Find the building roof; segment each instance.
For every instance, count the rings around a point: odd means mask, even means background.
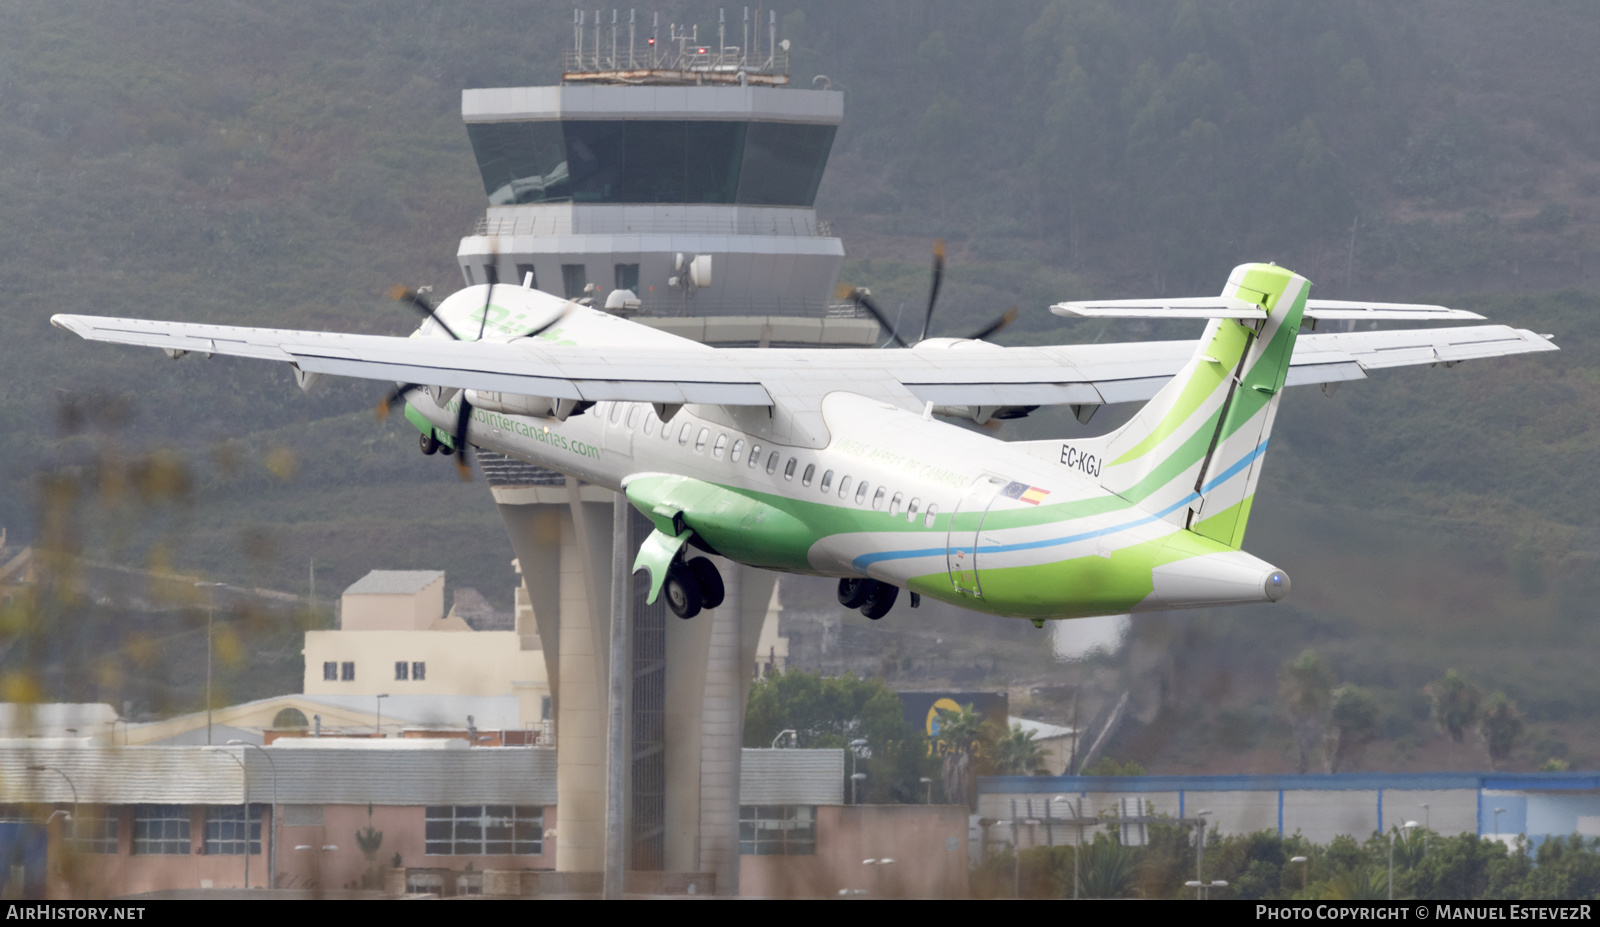
[[[1033,732],[1035,741],[1042,741],[1064,737],[1070,737],[1075,733],[1073,728],[1055,725],[1039,721],[1012,716],[1008,719],[1011,724],[1018,725],[1024,732]]]
[[[740,804],[844,804],[844,749],[760,749],[744,748],[742,754],[740,777]]]
[[[345,590],[343,595],[400,594],[413,594],[421,591],[446,575],[441,571],[422,570],[418,571],[395,571],[373,570]]]
[[[244,770],[248,770],[249,801],[266,803],[276,799],[280,804],[407,805],[496,803],[556,806],[556,750],[544,748],[417,749],[411,742],[396,748],[321,746],[315,749],[268,747],[101,747],[0,740],[0,803],[241,804],[246,799]],[[839,804],[843,803],[844,750],[743,750],[739,800],[745,804]]]

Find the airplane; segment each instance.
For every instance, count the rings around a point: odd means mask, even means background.
[[[685,620],[722,602],[724,585],[714,564],[695,549],[760,569],[837,578],[840,604],[878,620],[906,590],[913,608],[926,596],[979,612],[1030,620],[1039,628],[1048,620],[1279,601],[1291,590],[1288,573],[1241,548],[1282,392],[1289,386],[1321,384],[1326,393],[1373,370],[1556,350],[1548,336],[1502,325],[1315,332],[1318,321],[1483,319],[1475,313],[1435,306],[1309,299],[1309,280],[1272,263],[1236,266],[1218,297],[1065,302],[1050,308],[1064,318],[1202,319],[1199,340],[1005,347],[974,339],[922,338],[904,349],[713,348],[533,289],[530,282],[468,286],[434,306],[414,291],[395,292],[427,316],[410,338],[58,315],[51,322],[89,340],[163,348],[169,356],[226,354],[289,363],[303,389],[323,375],[397,382],[379,409],[402,403],[424,453],[455,453],[462,464],[470,446],[493,450],[624,494],[654,525],[633,566],[649,572],[650,595]],[[1082,420],[1101,404],[1145,402],[1126,424],[1094,438],[1008,441],[942,420],[953,415],[983,423],[1047,404],[1070,405]]]

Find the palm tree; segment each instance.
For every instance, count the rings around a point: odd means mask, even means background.
[[[1318,738],[1325,714],[1329,705],[1332,677],[1326,665],[1318,654],[1308,648],[1293,660],[1285,663],[1280,671],[1280,694],[1291,723],[1298,756],[1298,772],[1304,773],[1308,771],[1311,750]]]
[[[995,761],[996,773],[1002,775],[1028,775],[1046,772],[1044,747],[1035,741],[1036,732],[1023,730],[1020,723],[1013,722],[1009,730],[999,738],[995,746]]]
[[[959,712],[939,710],[939,726],[936,742],[943,756],[942,778],[947,798],[953,803],[973,805],[973,763],[984,739],[983,720],[969,704],[961,707]]]

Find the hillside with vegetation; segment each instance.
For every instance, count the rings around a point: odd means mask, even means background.
[[[1283,606],[1141,619],[1134,634],[1167,654],[1166,696],[1113,746],[1153,768],[1280,769],[1293,762],[1278,670],[1308,647],[1322,655],[1334,680],[1370,689],[1383,712],[1366,764],[1394,768],[1482,763],[1444,750],[1421,688],[1452,667],[1513,700],[1531,726],[1510,763],[1600,763],[1600,745],[1580,724],[1600,703],[1585,657],[1594,642],[1600,491],[1594,478],[1600,206],[1600,21],[1582,0],[1538,0],[1512,9],[1479,0],[1325,4],[1302,0],[864,4],[817,0],[778,9],[799,87],[822,74],[845,93],[846,113],[817,206],[847,244],[846,276],[893,309],[925,300],[931,238],[948,238],[952,257],[935,333],[961,333],[1015,303],[1023,318],[997,340],[1013,343],[1178,336],[1185,327],[1061,323],[1043,307],[1066,297],[1214,293],[1234,263],[1272,259],[1309,275],[1321,296],[1441,301],[1556,335],[1562,354],[1380,375],[1327,397],[1303,388],[1286,397],[1247,545],[1294,576],[1295,597]],[[270,366],[87,344],[47,325],[56,311],[402,334],[415,320],[381,295],[390,284],[459,286],[453,252],[486,204],[458,113],[461,88],[552,83],[571,33],[569,5],[494,2],[453,9],[416,2],[258,5],[162,0],[127,8],[69,0],[0,9],[0,509],[12,545],[48,538],[95,559],[304,594],[313,558],[324,599],[372,568],[438,568],[508,608],[511,550],[485,487],[418,453],[404,423],[372,421],[377,384],[331,383],[308,397]],[[89,672],[91,652],[50,643],[73,631],[69,612],[21,626],[40,646],[6,650],[8,672],[48,653],[74,698],[123,700],[122,676]],[[973,686],[1053,682],[1041,660],[1012,668],[977,634],[946,644],[990,668]],[[180,492],[127,493],[112,461],[159,460]],[[297,686],[295,659],[277,658],[231,691],[241,698]],[[1047,413],[1003,427],[1002,438],[1041,437],[1081,429],[1065,414]],[[236,659],[289,652],[294,628],[246,633]],[[155,661],[195,632],[188,625],[141,630]],[[662,18],[714,28],[716,7],[663,3]],[[197,701],[192,682],[174,678],[174,706]],[[908,651],[896,664],[910,682],[918,662]]]

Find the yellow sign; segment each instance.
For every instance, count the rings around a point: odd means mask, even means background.
[[[942,722],[940,715],[942,711],[958,714],[962,712],[962,707],[950,698],[938,698],[930,708],[926,717],[925,728],[930,738],[937,738],[941,730]]]

